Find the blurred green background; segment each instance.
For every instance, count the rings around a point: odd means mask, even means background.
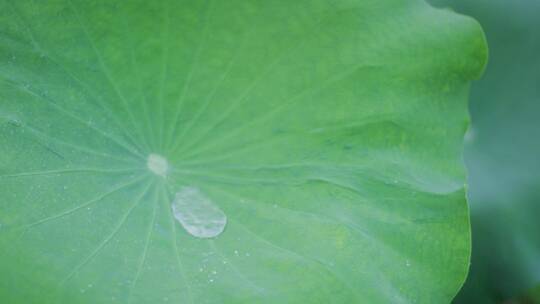
[[[466,139],[465,160],[469,170],[469,199],[472,221],[473,252],[469,277],[454,303],[540,303],[540,0],[431,0],[435,6],[450,8],[460,13],[474,17],[484,27],[490,50],[490,58],[484,77],[473,84],[470,103],[472,124]]]

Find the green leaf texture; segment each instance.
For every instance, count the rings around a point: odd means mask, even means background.
[[[462,159],[462,139],[468,125],[467,98],[470,81],[482,73],[487,50],[482,32],[477,22],[416,0],[274,0],[182,1],[0,0],[0,300],[5,303],[440,303],[450,302],[466,277],[470,252],[469,216],[465,196],[465,174]],[[202,220],[208,227],[189,227],[186,223]]]
[[[439,2],[478,19],[485,31],[490,48],[490,61],[483,79],[473,86],[470,107],[472,118],[471,132],[466,144],[465,157],[469,173],[469,200],[471,209],[473,252],[470,276],[455,303],[500,303],[519,296],[540,283],[540,222],[537,217],[540,212],[540,142],[538,138],[540,131],[540,89],[540,17],[540,1],[534,0],[507,1],[501,0],[446,0]]]

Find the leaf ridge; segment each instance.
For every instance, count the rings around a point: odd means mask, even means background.
[[[183,106],[184,100],[190,85],[193,73],[195,69],[195,65],[198,63],[200,54],[203,46],[207,38],[207,34],[209,26],[209,23],[207,19],[210,13],[213,0],[206,0],[206,7],[204,16],[201,21],[202,31],[201,38],[198,43],[195,53],[191,61],[192,63],[186,79],[183,84],[183,87],[178,100],[176,103],[176,108],[173,115],[174,119],[171,125],[168,137],[171,143],[174,139],[174,135],[176,132],[179,117]]]
[[[49,216],[45,218],[29,224],[24,225],[19,228],[24,228],[25,232],[31,228],[49,221],[61,218],[68,215],[75,213],[77,211],[89,206],[102,200],[108,196],[127,187],[143,180],[143,178],[139,178],[131,181],[127,183],[122,184],[82,204],[78,206],[59,213],[55,215]]]
[[[180,255],[178,250],[176,225],[172,211],[172,209],[165,206],[170,218],[170,222],[172,231],[172,239],[171,241],[173,249],[176,262],[180,273],[185,283],[187,294],[188,299],[191,304],[194,304],[193,293],[190,285],[187,279],[185,272],[185,268],[181,260]],[[168,197],[167,193],[168,189],[164,185],[162,193],[164,203],[166,204],[168,200]]]
[[[137,266],[137,270],[129,290],[127,302],[131,303],[133,295],[133,291],[136,286],[140,276],[142,268],[146,262],[147,254],[150,245],[150,241],[152,237],[156,218],[156,210],[159,205],[159,199],[157,187],[155,187],[153,201],[154,199],[153,210],[151,220],[149,225],[147,234],[145,239],[145,243],[141,257]]]
[[[135,123],[134,115],[127,101],[123,95],[118,88],[117,84],[113,80],[110,74],[109,70],[105,64],[103,58],[96,45],[94,41],[90,35],[87,27],[83,21],[84,21],[77,7],[73,4],[72,0],[67,0],[68,3],[72,10],[76,14],[76,19],[92,49],[96,56],[97,60],[102,72],[109,83],[113,89],[115,93],[122,102],[123,105],[128,114],[131,123],[135,130],[137,130],[137,133],[141,134],[140,128],[138,127],[139,125]],[[142,141],[148,150],[150,148],[144,136],[141,137]]]
[[[73,80],[79,85],[83,87],[100,108],[105,111],[106,115],[110,117],[114,120],[116,125],[121,128],[127,138],[131,140],[133,145],[138,149],[142,149],[136,142],[133,136],[125,127],[122,123],[120,123],[117,116],[110,113],[106,106],[104,106],[100,98],[97,98],[96,95],[91,88],[88,87],[87,84],[82,81],[74,75],[65,67],[53,58],[48,54],[37,40],[34,34],[32,29],[28,23],[23,16],[19,14],[10,0],[5,1],[8,3],[14,14],[17,18],[16,22],[22,25],[26,30],[30,39],[33,48],[41,57],[46,58],[60,68],[63,72],[66,75]]]
[[[95,250],[76,266],[73,269],[65,278],[61,280],[60,285],[64,285],[68,281],[78,272],[94,258],[111,240],[120,230],[127,220],[136,206],[138,206],[142,199],[151,187],[151,183],[150,182],[137,198],[130,208],[126,212],[110,234],[104,239],[102,241]]]
[[[22,92],[26,92],[28,94],[44,101],[48,105],[49,105],[57,111],[87,127],[103,137],[107,138],[128,152],[143,159],[144,159],[144,156],[121,141],[110,134],[90,124],[86,121],[70,111],[65,109],[50,98],[43,96],[24,86],[12,84],[11,81],[4,78],[4,82],[14,88],[18,89]]]

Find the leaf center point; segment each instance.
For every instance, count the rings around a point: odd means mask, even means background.
[[[151,153],[148,157],[147,162],[147,166],[150,171],[157,175],[164,177],[166,176],[169,170],[169,163],[163,156],[156,154]]]

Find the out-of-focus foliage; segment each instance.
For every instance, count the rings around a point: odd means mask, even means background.
[[[522,294],[540,282],[540,75],[540,0],[454,0],[450,1],[434,1],[437,6],[448,6],[459,12],[476,18],[484,28],[490,48],[490,60],[484,78],[473,86],[470,109],[472,118],[472,125],[468,138],[466,160],[469,170],[469,194],[472,220],[473,246],[472,263],[468,280],[454,303],[503,303]],[[529,295],[527,300],[522,300],[517,303],[535,303]]]
[[[540,285],[537,285],[536,287],[527,292],[527,293],[524,298],[522,298],[525,303],[528,303],[525,301],[529,301],[529,303],[538,303],[540,300]]]
[[[539,303],[540,299],[540,285],[535,286],[537,287],[531,289],[527,291],[522,295],[511,300],[506,301],[504,304],[534,304]]]

